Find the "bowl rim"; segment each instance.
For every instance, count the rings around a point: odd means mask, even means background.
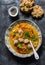
[[[8,11],[9,15],[13,17],[16,17],[18,14],[18,7],[14,6],[13,6],[9,8]],[[17,13],[16,11],[16,14],[12,15],[11,12],[11,11],[13,8],[16,9]]]
[[[5,44],[10,52],[15,56],[22,58],[24,58],[31,57],[33,54],[33,52],[29,53],[31,54],[22,54],[18,53],[15,51],[14,50],[11,46],[9,41],[9,37],[6,36],[8,35],[6,35],[9,29],[12,28],[12,24],[14,26],[15,25],[22,22],[20,22],[20,21],[24,22],[22,21],[26,21],[33,24],[33,25],[37,27],[40,33],[41,37],[39,38],[41,38],[40,43],[36,49],[37,52],[40,47],[42,43],[42,34],[40,29],[38,25],[34,22],[32,20],[24,19],[21,20],[20,18],[19,20],[15,21],[12,23],[10,25],[7,29],[5,33]]]

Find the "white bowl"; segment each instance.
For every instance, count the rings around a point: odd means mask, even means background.
[[[38,26],[37,27],[37,23],[36,25],[33,21],[29,20],[19,20],[14,22],[13,22],[6,31],[5,36],[5,44],[9,50],[12,54],[18,57],[24,58],[29,57],[33,55],[33,52],[32,52],[28,54],[21,54],[15,51],[11,46],[9,40],[9,35],[12,27],[15,25],[24,21],[36,27],[37,30],[40,37],[39,40],[39,44],[37,48],[36,47],[36,52],[38,50],[41,45],[42,41],[42,35],[40,30]]]
[[[9,15],[12,17],[16,17],[18,14],[18,8],[15,6],[13,6],[9,8],[8,11]],[[13,15],[11,12],[12,9],[16,9],[16,13]]]

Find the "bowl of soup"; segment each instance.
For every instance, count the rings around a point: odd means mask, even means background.
[[[31,40],[34,47],[36,51],[38,50],[41,45],[42,41],[42,35],[40,30],[37,24],[35,23],[31,20],[17,20],[19,21],[14,21],[8,28],[6,31],[5,36],[5,44],[9,50],[12,54],[18,57],[24,58],[29,57],[33,55],[33,51],[31,45],[30,44],[30,40]]]

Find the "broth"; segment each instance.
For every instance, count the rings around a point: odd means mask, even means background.
[[[28,54],[32,52],[32,50],[31,46],[29,42],[31,40],[35,49],[36,49],[39,43],[39,38],[37,29],[32,25],[28,23],[20,23],[12,27],[12,31],[11,29],[10,34],[9,39],[10,37],[9,41],[10,39],[10,44],[15,51],[21,54]],[[19,39],[20,37],[20,41]],[[15,41],[15,42],[14,43],[14,41]]]

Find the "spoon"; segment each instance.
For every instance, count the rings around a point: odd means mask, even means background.
[[[38,60],[39,59],[39,55],[38,54],[34,48],[34,47],[31,41],[30,40],[31,47],[32,47],[35,59]]]

